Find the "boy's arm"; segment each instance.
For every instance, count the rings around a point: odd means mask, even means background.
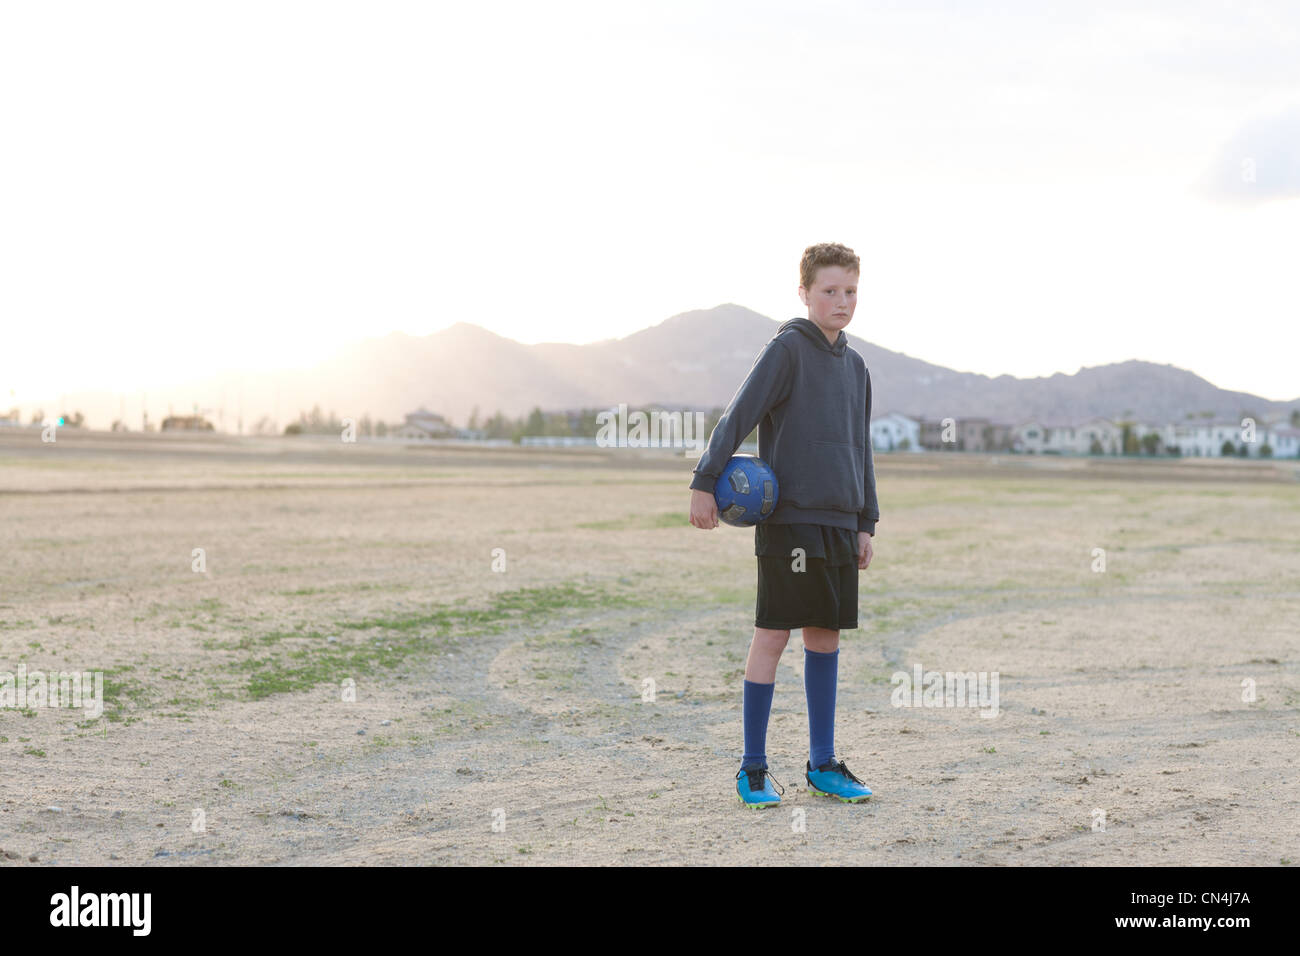
[[[696,466],[689,488],[713,493],[716,480],[741,443],[771,409],[790,396],[793,380],[793,359],[785,345],[775,338],[764,348],[712,432],[708,445]]]
[[[875,525],[880,516],[875,484],[873,454],[870,430],[872,398],[872,391],[869,370],[866,370],[866,437],[864,479],[864,507],[859,516],[859,531],[874,535]]]

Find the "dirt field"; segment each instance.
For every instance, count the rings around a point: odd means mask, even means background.
[[[860,575],[861,629],[842,634],[836,749],[876,795],[852,807],[811,797],[801,778],[808,740],[797,632],[779,670],[768,740],[769,765],[787,790],[782,807],[755,812],[738,805],[733,783],[741,748],[740,683],[753,619],[752,531],[692,529],[686,521],[690,460],[661,454],[605,451],[415,449],[311,441],[61,434],[53,447],[29,432],[0,434],[0,672],[103,671],[104,714],[42,706],[0,707],[0,857],[6,865],[415,864],[1295,864],[1300,847],[1300,463],[1100,461],[952,455],[877,456],[881,518],[872,567]],[[893,707],[891,674],[923,670],[998,673],[1000,702],[992,720],[970,707]]]

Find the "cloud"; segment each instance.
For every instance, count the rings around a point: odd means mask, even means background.
[[[1198,184],[1201,194],[1212,200],[1251,204],[1277,200],[1300,198],[1300,103],[1281,112],[1249,121],[1224,144]]]

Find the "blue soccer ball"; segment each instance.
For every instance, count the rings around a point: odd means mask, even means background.
[[[778,484],[775,474],[767,463],[755,456],[737,455],[730,459],[717,480],[714,493],[721,522],[736,526],[751,526],[764,520],[773,512],[778,499]]]

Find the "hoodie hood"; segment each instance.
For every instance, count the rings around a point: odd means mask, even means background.
[[[810,340],[819,348],[841,357],[847,348],[847,337],[844,331],[840,330],[834,345],[828,342],[824,333],[814,322],[807,318],[793,318],[783,323],[778,330],[778,335],[788,329],[796,329]]]

